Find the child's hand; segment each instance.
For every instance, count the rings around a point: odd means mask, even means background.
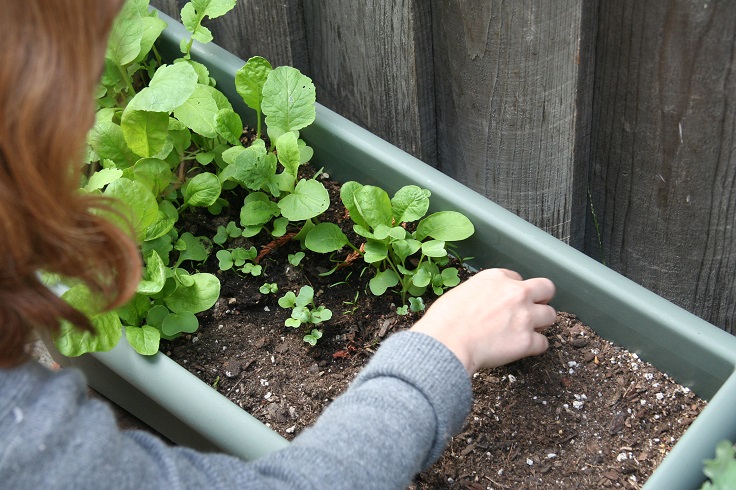
[[[459,359],[470,375],[481,368],[496,367],[529,356],[543,353],[548,348],[548,339],[540,332],[556,321],[556,310],[546,304],[555,294],[555,287],[550,280],[543,278],[523,280],[518,273],[504,269],[491,269],[479,272],[469,280],[441,296],[411,329],[434,337],[447,346]]]

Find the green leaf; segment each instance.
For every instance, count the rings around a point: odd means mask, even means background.
[[[169,309],[162,305],[155,305],[150,309],[146,318],[146,322],[147,324],[155,327],[160,328],[163,323],[165,319],[170,313]]]
[[[219,110],[217,104],[208,87],[204,85],[197,84],[195,89],[188,99],[174,110],[174,116],[194,132],[208,138],[215,138],[217,134],[215,123],[215,117]]]
[[[409,300],[411,312],[420,312],[425,310],[425,305],[423,299],[420,297],[410,297]]]
[[[399,278],[393,270],[387,269],[376,274],[369,282],[369,287],[373,295],[379,296],[385,293],[390,288],[396,286],[399,282]]]
[[[155,251],[151,251],[146,257],[146,266],[144,270],[143,276],[136,290],[139,293],[147,295],[152,295],[161,291],[165,283],[166,277],[165,266],[159,254]]]
[[[197,175],[188,181],[182,189],[182,193],[184,197],[184,202],[191,206],[207,207],[213,204],[220,195],[221,191],[220,181],[216,175],[208,172],[204,172]]]
[[[220,109],[215,116],[215,127],[218,134],[231,144],[238,145],[243,131],[243,124],[240,116],[231,109]]]
[[[390,243],[393,249],[395,254],[399,257],[402,262],[407,258],[417,252],[421,248],[422,244],[418,240],[408,239],[404,239],[406,240],[397,241]]]
[[[289,221],[287,218],[281,217],[277,217],[273,222],[273,226],[272,235],[275,237],[280,237],[285,235],[288,227]]]
[[[126,326],[125,330],[126,338],[129,344],[141,355],[153,355],[157,353],[159,349],[160,339],[161,338],[160,331],[152,326],[145,325],[141,327]]]
[[[301,129],[312,123],[315,118],[315,107],[316,97],[315,88],[310,78],[303,75],[296,69],[288,66],[281,66],[271,71],[268,75],[263,88],[262,112],[266,115],[266,122],[271,136],[273,130],[272,141],[287,132]]]
[[[263,86],[269,74],[272,70],[271,64],[264,58],[256,56],[249,59],[235,74],[235,80],[236,90],[251,109],[261,112],[261,103],[263,99]]]
[[[420,287],[426,287],[431,282],[432,278],[431,274],[424,268],[419,268],[416,272],[412,278],[412,282],[415,286]]]
[[[430,215],[420,221],[415,232],[415,238],[422,241],[427,237],[431,237],[438,240],[449,241],[457,241],[465,239],[472,235],[474,231],[473,225],[468,218],[459,212],[451,211],[442,211]]]
[[[141,42],[144,32],[144,25],[139,21],[140,15],[132,2],[128,2],[121,10],[112,28],[107,46],[106,57],[112,60],[117,64],[123,66],[132,62],[137,58],[141,51]]]
[[[168,24],[162,19],[159,18],[152,13],[149,15],[144,15],[141,19],[143,30],[140,40],[140,52],[134,61],[140,64],[150,52],[155,42],[166,28]],[[144,5],[147,14],[147,7]],[[146,2],[140,2],[143,4]]]
[[[727,440],[722,440],[716,447],[716,455],[715,459],[705,460],[704,463],[703,473],[711,480],[703,485],[702,489],[723,490],[732,489],[735,481],[736,483],[736,452],[731,442]]]
[[[422,253],[426,256],[435,258],[447,256],[447,251],[445,248],[445,242],[440,240],[431,240],[421,244]]]
[[[197,83],[198,75],[189,63],[175,63],[171,65],[163,65],[157,69],[148,86],[135,95],[125,110],[133,110],[170,113],[186,102],[194,93],[199,86]]]
[[[129,221],[132,225],[137,237],[138,241],[142,242],[146,236],[148,228],[158,219],[158,204],[156,199],[148,188],[139,182],[124,178],[121,178],[108,185],[104,193],[105,195],[116,199],[115,206]],[[116,215],[107,215],[114,222],[119,223],[119,219]]]
[[[189,232],[185,232],[175,244],[175,248],[181,252],[179,257],[178,264],[186,260],[190,260],[196,262],[202,262],[206,260],[209,254],[207,249],[200,238],[196,237]]]
[[[178,313],[172,313],[166,316],[161,325],[161,330],[166,336],[173,337],[181,333],[193,333],[198,329],[199,325],[198,319],[193,312],[187,311],[183,311]]]
[[[138,326],[143,318],[147,315],[151,307],[151,302],[149,297],[141,294],[135,294],[131,300],[126,303],[126,304],[115,309],[115,311],[124,325]]]
[[[300,152],[296,136],[291,132],[287,132],[280,136],[276,141],[276,148],[279,162],[283,165],[285,169],[295,180],[297,175],[299,164],[300,166]]]
[[[204,44],[211,42],[213,37],[209,29],[200,24],[204,17],[204,10],[198,12],[193,2],[188,2],[181,10],[181,20],[186,29],[192,34],[192,38]]]
[[[132,151],[142,157],[150,157],[156,155],[162,151],[167,141],[169,124],[168,119],[168,113],[137,110],[126,108],[122,115],[121,126],[125,140]]]
[[[336,224],[323,221],[310,230],[306,236],[305,243],[306,248],[318,253],[328,253],[339,250],[349,243],[348,238]]]
[[[278,303],[280,307],[285,308],[293,308],[296,304],[296,295],[293,291],[288,291],[285,295],[279,298]]]
[[[454,268],[447,268],[442,271],[441,276],[443,285],[447,287],[452,287],[456,286],[460,283],[460,279],[458,275],[458,269]]]
[[[396,223],[407,222],[411,222],[422,218],[426,213],[429,207],[429,198],[432,192],[414,185],[408,185],[398,190],[391,202],[393,215]]]
[[[312,179],[309,180],[303,179],[297,183],[293,193],[286,196],[279,201],[278,205],[282,215],[291,221],[300,221],[310,219],[320,215],[328,209],[329,205],[329,194],[322,183]]]
[[[232,255],[230,251],[226,250],[220,250],[215,254],[219,262],[218,268],[223,271],[228,270],[232,268],[234,264]]]
[[[172,229],[176,222],[176,219],[170,217],[163,211],[159,208],[157,220],[147,229],[145,239],[146,242],[155,240],[167,234]]]
[[[355,192],[354,199],[355,206],[359,213],[371,228],[374,229],[380,224],[391,226],[393,217],[391,202],[387,193],[381,188],[374,186],[366,185]]]
[[[291,313],[291,318],[297,320],[301,323],[308,323],[311,317],[308,307],[296,305],[293,309]]]
[[[353,222],[357,225],[365,229],[369,229],[369,225],[361,215],[359,210],[355,202],[355,194],[363,187],[360,183],[353,181],[347,181],[341,187],[340,195],[341,200],[348,211]]]
[[[184,288],[180,287],[171,295],[164,298],[164,302],[169,309],[176,313],[181,313],[185,312],[198,313],[206,310],[212,307],[218,299],[220,291],[220,283],[217,277],[208,273],[197,273],[190,276],[195,280],[191,287]]]
[[[163,160],[155,158],[144,158],[135,163],[133,170],[133,175],[135,179],[148,187],[155,196],[159,196],[171,184],[172,173],[168,164]]]
[[[101,304],[91,293],[85,285],[77,285],[66,291],[61,298],[76,309],[87,315],[91,322],[95,333],[79,330],[67,321],[61,321],[59,333],[54,340],[59,352],[68,357],[75,357],[88,352],[101,352],[108,351],[114,347],[122,337],[122,324],[117,313],[112,311],[103,313],[96,312],[94,305]]]
[[[240,218],[240,224],[245,227],[252,226],[260,226],[270,221],[274,217],[279,215],[279,208],[277,204],[269,200],[265,194],[261,193],[252,193],[246,199],[244,205],[241,209]],[[262,196],[262,198],[256,198],[253,196]]]
[[[113,161],[118,168],[125,168],[134,164],[139,158],[128,146],[125,140],[122,128],[118,125],[110,121],[97,121],[88,134],[87,138],[89,144],[98,157],[100,161],[107,159]]]
[[[100,169],[92,175],[85,186],[85,190],[91,191],[101,189],[105,186],[121,177],[123,174],[122,170],[114,168]]]
[[[388,252],[387,245],[384,243],[376,240],[368,239],[365,245],[365,253],[363,258],[366,263],[374,263],[382,261],[388,257]]]
[[[312,287],[306,285],[301,287],[296,299],[296,306],[306,306],[312,303],[314,298],[314,291]]]
[[[300,320],[292,318],[287,318],[285,321],[285,326],[293,328],[298,328],[300,327],[302,323]]]

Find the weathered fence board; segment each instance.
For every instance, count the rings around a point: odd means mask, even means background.
[[[307,73],[309,66],[302,11],[302,2],[298,0],[286,0],[277,2],[256,0],[239,0],[234,9],[225,16],[211,20],[205,20],[204,24],[212,31],[216,43],[229,51],[246,60],[255,55],[262,56],[270,61],[273,66],[288,65],[293,66]],[[180,10],[188,0],[151,0],[151,4],[180,22]]]
[[[430,164],[436,165],[436,141],[431,34],[430,2],[420,0],[405,0],[389,2],[374,0],[356,2],[352,0],[304,0],[304,13],[310,60],[310,75],[315,82],[319,101],[325,105]]]
[[[555,236],[580,249],[583,243],[590,112],[592,64],[591,59],[595,9],[581,0],[558,1],[530,0],[516,2],[488,1],[467,2],[457,0],[433,2],[435,69],[437,95],[439,166],[441,170]]]
[[[595,81],[596,88],[591,160],[591,195],[601,234],[600,242],[593,225],[588,228],[587,251],[596,258],[602,252],[609,266],[702,317],[732,332],[736,331],[736,242],[734,238],[736,214],[736,45],[736,6],[729,2],[645,2],[629,1],[601,2],[600,23]]]

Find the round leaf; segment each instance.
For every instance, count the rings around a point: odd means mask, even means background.
[[[340,249],[349,243],[346,236],[339,227],[333,223],[325,222],[320,223],[310,230],[305,239],[305,245],[308,249],[318,253],[329,253]]]
[[[474,229],[473,225],[468,218],[459,212],[451,211],[443,211],[432,214],[420,221],[415,232],[415,238],[421,241],[428,236],[438,240],[449,241],[457,241],[465,239],[469,237],[474,233]]]
[[[286,196],[278,203],[282,215],[291,221],[300,221],[310,219],[319,215],[326,211],[329,206],[329,194],[322,183],[312,179],[308,180],[303,179],[298,182],[293,193]]]

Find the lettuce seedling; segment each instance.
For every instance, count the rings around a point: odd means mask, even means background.
[[[264,284],[260,286],[259,291],[263,294],[274,294],[279,291],[278,290],[278,285],[275,283],[264,283]]]
[[[449,266],[447,243],[465,239],[472,235],[474,228],[469,219],[460,213],[452,211],[444,211],[425,216],[429,208],[430,191],[413,185],[402,187],[392,198],[380,187],[362,185],[356,182],[348,182],[342,185],[341,200],[347,209],[354,224],[353,229],[357,234],[365,239],[361,252],[365,262],[372,265],[377,271],[369,283],[370,291],[376,295],[384,294],[388,289],[399,286],[402,299],[405,303],[407,294],[417,297],[422,296],[429,287],[437,296],[459,283],[458,270]],[[308,249],[322,253],[334,252],[347,245],[357,250],[337,225],[330,223],[319,223],[307,234],[305,245]],[[407,231],[409,225],[416,223],[416,229],[412,232]]]
[[[303,286],[299,291],[298,295],[291,291],[288,292],[278,300],[278,304],[283,308],[292,309],[290,318],[285,320],[286,327],[298,328],[304,324],[312,324],[316,325],[329,320],[332,318],[332,311],[323,306],[316,306],[314,302],[314,289],[310,286]]]

